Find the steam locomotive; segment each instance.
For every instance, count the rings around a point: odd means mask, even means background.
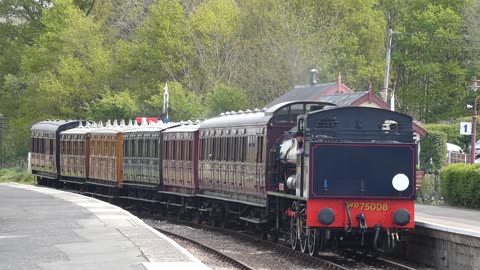
[[[315,255],[319,250],[346,246],[357,246],[383,250],[394,247],[401,238],[399,234],[414,228],[414,217],[416,146],[413,136],[412,118],[403,114],[382,109],[363,107],[335,107],[323,102],[295,101],[278,104],[268,109],[227,112],[202,122],[124,124],[124,122],[103,124],[84,121],[43,121],[31,127],[31,158],[32,172],[39,184],[76,189],[88,195],[101,197],[126,206],[144,207],[217,226],[233,224],[242,225],[276,241],[280,238],[287,241],[292,248]]]

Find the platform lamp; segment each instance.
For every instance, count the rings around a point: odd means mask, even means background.
[[[476,136],[477,116],[477,104],[479,97],[480,99],[480,95],[479,95],[475,98],[474,103],[474,105],[465,105],[466,110],[467,109],[473,109],[472,120],[472,133],[470,151],[470,164],[474,164],[475,162],[475,156]],[[478,81],[475,76],[470,87],[471,89],[472,90],[476,92],[479,88],[478,83]]]

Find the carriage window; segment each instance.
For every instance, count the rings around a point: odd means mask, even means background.
[[[296,123],[297,119],[297,115],[298,116],[305,113],[305,108],[304,104],[293,104],[292,106],[291,104],[290,115],[290,122],[292,123]]]
[[[182,140],[178,140],[179,147],[178,158],[177,160],[184,160],[184,141]]]
[[[162,148],[164,149],[161,149],[163,156],[164,159],[167,160],[168,160],[168,141],[165,140],[165,136],[164,139],[162,143]]]
[[[209,156],[209,160],[217,160],[218,157],[217,152],[218,147],[219,149],[218,143],[218,139],[216,138],[211,138],[211,150],[210,154],[213,156]]]
[[[248,137],[244,136],[240,139],[242,139],[241,152],[241,160],[242,162],[246,162],[247,160],[247,150],[248,140],[247,142]]]
[[[257,139],[257,158],[256,162],[259,163],[263,163],[263,136],[258,136]]]
[[[68,139],[65,143],[65,154],[68,155],[69,155],[70,151],[70,142]]]
[[[117,156],[117,153],[116,142],[115,140],[111,142],[111,147],[110,156]]]
[[[129,153],[128,153],[130,149],[130,140],[124,140],[123,155],[125,157],[129,157]]]
[[[188,161],[192,161],[193,159],[193,141],[191,140],[189,141],[188,142]]]
[[[325,106],[317,104],[313,103],[315,104],[306,104],[306,112],[308,112],[320,110]]]
[[[275,113],[275,121],[278,122],[288,122],[289,120],[290,106],[288,106],[281,109]]]
[[[80,142],[80,155],[84,156],[85,154],[85,143],[82,139]]]
[[[138,140],[138,153],[137,157],[142,157],[143,155],[144,145],[144,141],[142,138]]]

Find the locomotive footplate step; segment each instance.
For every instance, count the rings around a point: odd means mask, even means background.
[[[263,219],[252,218],[244,217],[239,217],[239,219],[252,223],[258,224],[262,224],[267,223],[267,220]]]
[[[191,269],[200,270],[209,268],[172,240],[158,232],[130,213],[120,208],[96,199],[68,192],[33,186],[8,183],[0,183],[0,269],[41,269],[45,270],[62,269],[78,270],[83,269],[147,270],[160,269]]]

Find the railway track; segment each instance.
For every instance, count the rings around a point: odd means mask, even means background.
[[[174,233],[170,231],[156,227],[155,228],[156,230],[172,238],[176,239],[180,239],[186,241],[195,245],[202,250],[212,254],[222,261],[226,262],[230,264],[236,268],[246,270],[252,270],[256,269],[247,264],[236,259],[212,247],[190,238],[184,236],[180,234]]]
[[[166,231],[168,235],[179,235],[173,231],[177,230],[181,232],[181,238],[190,241],[199,242],[205,246],[212,247],[216,250],[221,253],[229,253],[227,256],[243,264],[239,269],[249,269],[244,267],[251,267],[250,269],[317,269],[340,270],[349,270],[349,268],[323,258],[317,257],[312,257],[299,251],[295,251],[288,247],[268,241],[260,240],[253,236],[239,232],[215,227],[205,226],[177,220],[170,220],[174,223],[151,224],[156,230],[161,229],[161,232]],[[195,232],[189,232],[188,227]],[[220,249],[224,251],[218,251]]]
[[[218,227],[208,226],[174,218],[160,218],[152,219],[151,215],[143,215],[142,218],[147,219],[146,222],[159,231],[173,238],[177,238],[192,243],[208,253],[214,254],[218,259],[227,262],[236,268],[241,269],[309,269],[318,269],[341,270],[365,269],[412,270],[425,269],[429,268],[416,268],[384,258],[376,257],[356,251],[350,250],[342,250],[338,252],[322,252],[316,256],[310,256],[297,250],[292,250],[291,247],[282,242],[277,243],[269,241],[245,232]],[[223,249],[231,252],[232,248],[229,243],[224,244],[229,241],[243,247],[247,242],[256,247],[258,252],[254,252],[244,258],[238,258],[237,254],[226,254],[218,249]],[[260,257],[259,254],[266,254],[271,256],[276,260],[288,258],[287,262],[281,261],[280,266],[276,266],[273,262],[267,268],[257,262],[263,259],[254,257]],[[222,235],[230,238],[224,238],[213,241],[207,236],[207,240],[196,239],[197,235],[204,234],[209,231],[212,235],[218,236]],[[197,231],[192,234],[186,232],[186,228],[190,228]],[[174,226],[184,226],[179,229],[180,233],[175,233]],[[158,226],[158,222],[163,222],[163,226],[169,223],[165,229]],[[289,262],[293,267],[288,267]],[[264,260],[272,260],[270,257]]]
[[[330,269],[335,270],[339,269],[343,270],[360,269],[378,269],[401,270],[410,270],[417,269],[383,258],[376,258],[353,251],[349,251],[337,253],[322,253],[321,255],[313,257],[299,251],[293,250],[288,246],[273,242],[259,239],[259,238],[243,232],[229,230],[227,229],[196,224],[184,221],[173,219],[168,219],[168,222],[172,222],[177,225],[191,227],[195,229],[210,232],[219,235],[226,235],[237,240],[228,240],[243,243],[242,245],[247,242],[254,245],[265,254],[272,256],[278,256],[282,258],[290,258],[294,261],[302,263],[294,267],[298,269],[304,268],[309,269]],[[256,269],[265,267],[256,265],[255,261],[250,256],[249,259],[253,264],[249,266],[240,259],[227,255],[227,256],[238,262],[236,267],[243,269]],[[162,232],[165,231],[167,235],[173,235],[174,238],[179,234],[172,233],[172,229],[161,229]],[[180,235],[180,237],[189,241],[199,242],[188,236]],[[217,249],[218,253],[218,248],[224,248],[217,243],[213,249]],[[284,263],[282,269],[290,269]],[[276,269],[275,264],[271,267],[266,269]],[[180,230],[185,234],[185,229]],[[201,231],[197,234],[203,234]],[[155,229],[159,229],[157,225]]]
[[[395,270],[418,270],[418,268],[414,268],[410,266],[388,259],[380,257],[374,257],[369,255],[363,254],[360,251],[348,250],[342,250],[338,252],[340,254],[346,257],[353,258],[357,261],[363,261],[372,268],[378,269]]]

